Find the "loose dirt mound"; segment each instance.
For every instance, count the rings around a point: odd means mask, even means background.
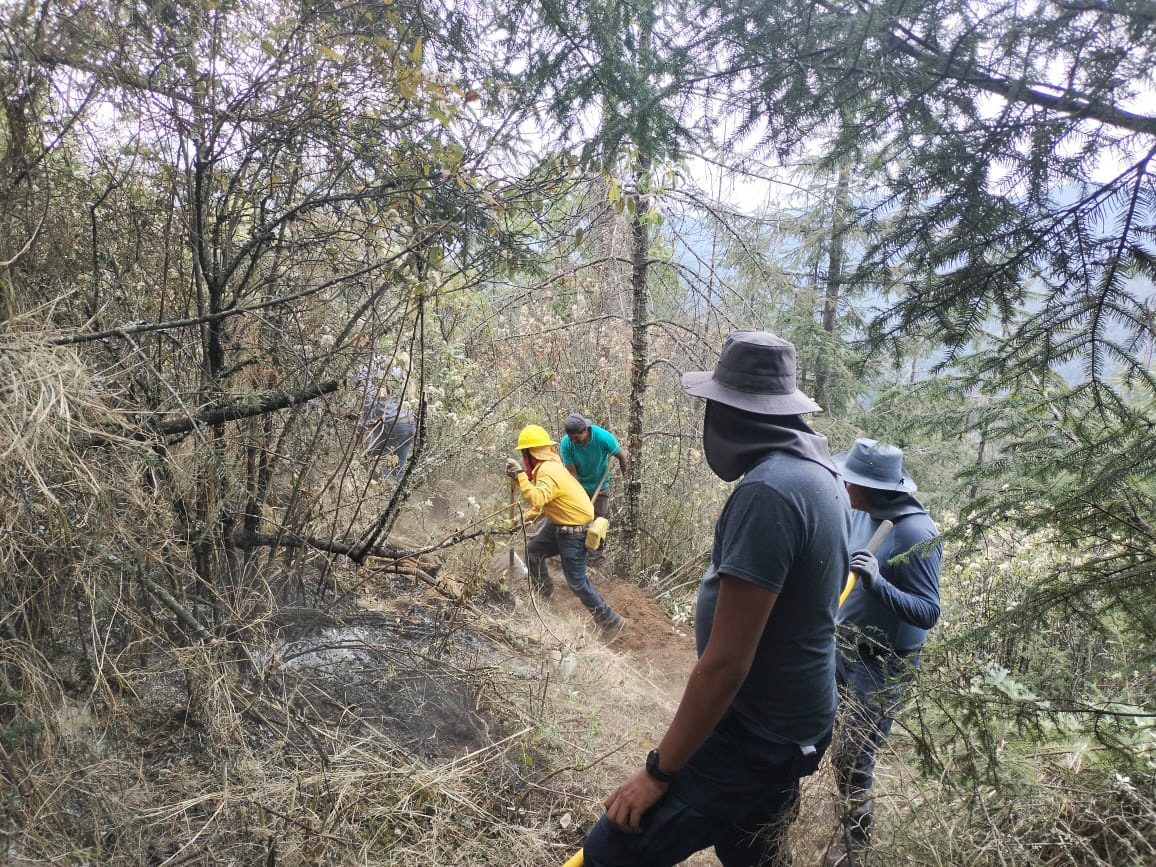
[[[650,593],[631,581],[613,578],[594,568],[590,573],[593,583],[606,600],[628,621],[622,632],[607,645],[615,651],[632,656],[636,663],[669,676],[674,699],[678,698],[696,658],[692,628],[675,624]],[[578,617],[586,615],[582,605],[566,587],[565,579],[558,575],[551,604]]]

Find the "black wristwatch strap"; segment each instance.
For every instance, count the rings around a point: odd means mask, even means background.
[[[657,749],[652,749],[646,757],[645,768],[648,774],[654,779],[663,783],[670,783],[674,781],[677,773],[670,773],[662,771],[659,766],[659,754]]]

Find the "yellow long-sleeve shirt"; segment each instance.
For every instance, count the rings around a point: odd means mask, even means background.
[[[590,498],[580,484],[557,458],[540,462],[535,473],[535,481],[531,482],[524,472],[518,474],[517,480],[522,496],[531,507],[529,517],[543,514],[556,525],[571,526],[590,524],[594,517],[593,507]]]

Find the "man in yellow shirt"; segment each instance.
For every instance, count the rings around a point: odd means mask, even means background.
[[[516,480],[523,498],[530,506],[528,517],[546,516],[542,526],[530,539],[527,548],[527,567],[532,580],[543,596],[548,598],[552,592],[552,582],[546,566],[546,559],[558,554],[569,587],[592,615],[598,626],[608,634],[618,634],[625,621],[600,595],[587,577],[585,537],[594,514],[590,498],[579,482],[563,465],[554,442],[543,427],[529,424],[519,433],[518,446],[523,458],[523,464],[512,458],[507,460],[506,474]]]

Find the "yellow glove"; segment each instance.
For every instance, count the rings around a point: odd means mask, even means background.
[[[513,458],[507,458],[505,468],[505,473],[511,478],[516,478],[518,474],[524,471],[522,464],[517,460]]]
[[[607,518],[603,517],[596,517],[591,524],[587,531],[585,538],[585,546],[589,551],[597,550],[601,545],[604,540],[609,528],[609,522]]]

